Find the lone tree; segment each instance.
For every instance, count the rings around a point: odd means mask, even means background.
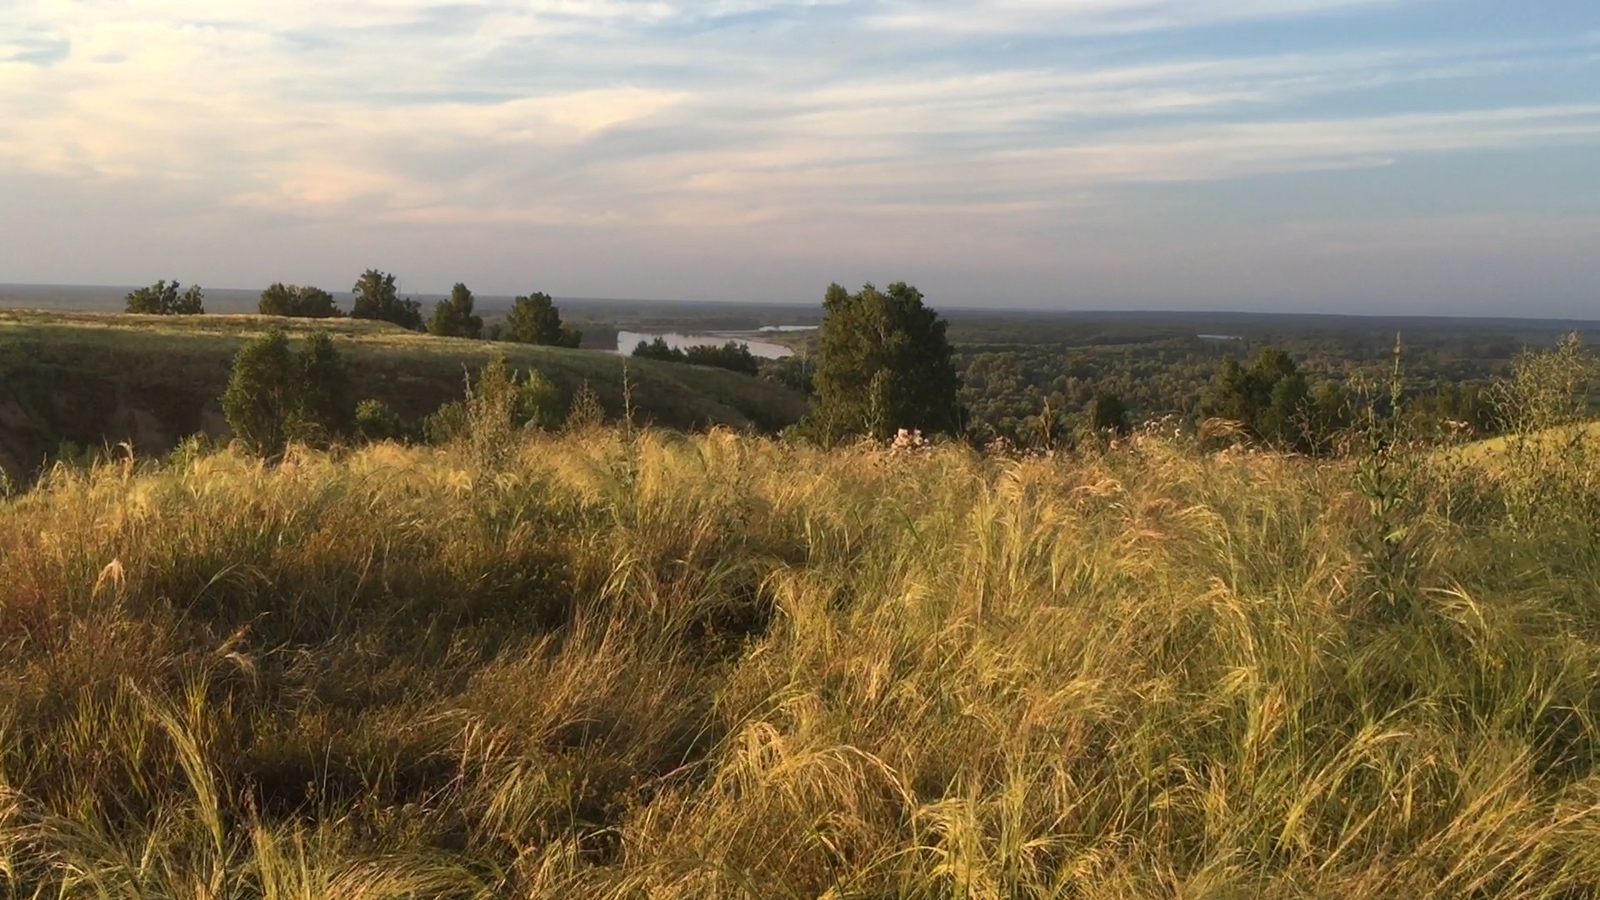
[[[472,292],[462,283],[456,283],[449,298],[438,303],[427,327],[429,333],[437,336],[481,339],[483,331],[482,318],[473,312],[474,300]]]
[[[360,276],[352,289],[354,296],[351,318],[386,321],[414,331],[423,331],[423,321],[420,302],[410,299],[401,299],[398,295],[395,276],[375,269],[368,269]]]
[[[126,312],[131,313],[167,315],[196,315],[204,313],[202,288],[195,284],[180,293],[180,283],[174,279],[171,283],[162,280],[150,286],[138,289],[126,295]]]
[[[504,339],[514,342],[531,344],[566,347],[578,347],[583,332],[563,326],[558,307],[554,306],[550,296],[542,292],[534,292],[527,296],[515,297],[513,308],[507,318]]]
[[[327,291],[311,286],[285,285],[279,281],[262,292],[258,307],[259,314],[289,317],[324,318],[341,316],[342,312],[337,306],[332,295]]]
[[[951,433],[958,429],[958,379],[946,333],[947,323],[923,302],[923,295],[914,287],[898,281],[881,292],[869,283],[854,295],[836,283],[828,288],[824,302],[825,316],[819,332],[819,359],[814,378],[816,391],[811,412],[802,425],[802,431],[827,443],[852,435],[866,435],[885,440],[902,428],[930,433]]]
[[[276,328],[244,345],[235,356],[231,378],[221,400],[226,419],[238,440],[254,453],[270,457],[280,456],[291,440],[322,445],[350,432],[355,419],[348,374],[330,337],[324,332],[314,333],[294,352],[285,333]]]

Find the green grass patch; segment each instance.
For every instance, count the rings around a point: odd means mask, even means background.
[[[233,355],[243,342],[275,326],[300,335],[312,329],[328,329],[348,362],[357,396],[382,400],[405,417],[416,420],[462,394],[466,375],[500,352],[516,367],[537,369],[569,398],[587,381],[613,417],[623,414],[625,370],[637,421],[686,430],[711,425],[776,430],[796,421],[804,411],[804,398],[770,383],[716,369],[634,360],[603,352],[440,338],[408,332],[388,324],[341,319],[301,320],[241,315],[170,317],[0,310],[0,465],[14,474],[29,472],[64,441],[90,447],[130,440],[143,451],[160,452],[192,432],[220,433],[225,427],[217,400],[225,387]]]

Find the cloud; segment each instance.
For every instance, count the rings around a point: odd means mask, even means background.
[[[0,6],[0,59],[0,177],[44,176],[118,198],[159,193],[182,198],[210,223],[304,222],[308,228],[472,229],[489,240],[527,228],[568,228],[596,234],[705,234],[719,248],[762,234],[800,249],[845,233],[864,249],[900,252],[965,238],[973,224],[1012,240],[1119,209],[1134,186],[1190,184],[1387,166],[1415,158],[1473,152],[1520,152],[1600,143],[1600,100],[1591,91],[1600,36],[1592,32],[1421,41],[1309,40],[1297,51],[1208,37],[1240,23],[1303,24],[1431,6],[1418,0],[814,0],[487,0],[453,3],[413,0],[25,0]],[[1540,87],[1515,97],[1502,84]]]
[[[947,0],[941,3],[924,0],[895,0],[872,20],[880,26],[914,31],[964,33],[979,31],[1023,33],[1109,34],[1179,28],[1250,19],[1280,19],[1398,4],[1405,0]]]

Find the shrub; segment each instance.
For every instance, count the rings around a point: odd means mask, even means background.
[[[180,293],[180,284],[176,280],[169,282],[162,280],[153,285],[130,292],[126,297],[126,313],[166,315],[196,315],[204,313],[203,290],[197,285],[193,285]]]
[[[686,354],[681,350],[672,346],[663,338],[658,336],[651,342],[640,341],[632,352],[633,357],[669,362],[686,362]]]
[[[258,306],[258,312],[263,315],[271,315],[289,317],[316,318],[336,317],[342,315],[330,292],[311,286],[285,285],[279,281],[262,292]]]
[[[567,429],[573,431],[582,431],[602,426],[606,420],[606,413],[598,395],[586,380],[573,395],[564,424]]]
[[[483,331],[482,317],[474,313],[474,298],[472,293],[463,283],[456,283],[449,298],[438,303],[427,327],[429,333],[438,336],[481,339]]]
[[[505,340],[521,343],[567,347],[576,347],[581,343],[582,332],[565,326],[561,320],[559,308],[554,306],[550,295],[540,292],[535,292],[529,295],[515,298],[513,308],[508,316],[503,336]]]
[[[1131,430],[1126,409],[1120,397],[1113,393],[1102,391],[1094,397],[1090,413],[1090,427],[1097,432],[1109,432],[1119,435],[1125,435]]]
[[[500,464],[519,433],[526,428],[554,430],[563,423],[559,391],[537,371],[531,370],[520,377],[502,356],[496,355],[479,373],[475,380],[469,378],[464,399],[446,404],[424,421],[424,432],[429,443],[442,444],[462,440],[467,442],[475,460],[489,468]]]
[[[651,343],[640,341],[631,354],[635,357],[668,362],[684,363],[721,368],[753,376],[761,372],[761,359],[750,352],[748,345],[731,340],[720,346],[711,345],[695,346],[684,349],[674,348],[661,337],[656,337]]]
[[[355,411],[355,430],[364,440],[373,441],[393,440],[402,437],[404,427],[402,421],[398,414],[386,404],[377,399],[365,399],[358,404]]]
[[[354,298],[351,313],[351,318],[386,321],[413,331],[423,331],[423,322],[420,302],[409,298],[403,299],[398,296],[395,276],[375,269],[369,269],[362,274],[353,287]]]
[[[350,432],[355,420],[347,372],[329,336],[321,331],[310,336],[296,353],[291,350],[287,336],[277,328],[245,344],[236,355],[230,381],[221,399],[226,419],[236,438],[250,451],[270,458],[280,455],[290,441],[324,445]]]
[[[715,367],[753,376],[760,372],[761,359],[750,352],[748,345],[730,340],[722,346],[697,346],[688,348],[685,352],[685,359],[688,363]]]

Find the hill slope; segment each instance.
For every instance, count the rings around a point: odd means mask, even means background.
[[[217,401],[228,379],[232,357],[242,342],[276,324],[296,335],[317,327],[329,330],[350,367],[358,397],[382,399],[408,419],[418,419],[463,393],[465,372],[481,367],[493,353],[503,353],[515,366],[536,368],[568,397],[588,381],[612,416],[622,413],[624,358],[605,352],[440,338],[411,333],[385,323],[337,319],[317,321],[226,315],[175,317],[0,311],[0,466],[14,474],[31,470],[64,440],[87,446],[130,440],[142,451],[161,452],[192,432],[220,434],[227,429]],[[637,419],[669,427],[690,428],[712,424],[774,430],[795,422],[804,411],[804,399],[776,385],[717,369],[630,359],[626,362]]]

